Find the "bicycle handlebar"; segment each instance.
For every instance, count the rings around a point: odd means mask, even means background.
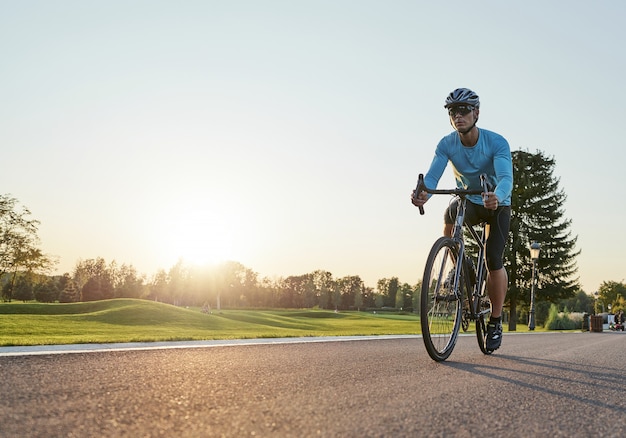
[[[419,174],[417,185],[414,193],[414,197],[419,196],[419,193],[423,191],[430,194],[443,194],[463,196],[470,195],[476,195],[488,192],[493,190],[492,186],[489,182],[488,178],[486,174],[481,174],[480,179],[482,187],[482,190],[472,190],[456,188],[454,189],[431,189],[425,186],[423,174]],[[419,206],[420,215],[424,215],[424,210],[423,206]]]

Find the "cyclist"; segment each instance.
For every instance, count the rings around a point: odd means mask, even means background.
[[[479,96],[468,88],[457,88],[447,96],[444,108],[448,110],[450,121],[455,131],[442,138],[436,147],[435,154],[429,169],[424,178],[425,186],[435,189],[449,161],[452,165],[457,187],[465,189],[480,189],[480,175],[485,173],[495,188],[493,192],[468,197],[465,222],[473,226],[484,221],[488,223],[488,237],[486,242],[487,290],[491,304],[491,316],[487,326],[486,349],[495,350],[500,347],[502,338],[502,311],[508,285],[508,276],[503,264],[504,249],[509,231],[511,210],[511,197],[513,182],[512,160],[508,142],[500,135],[476,126],[479,116]],[[451,238],[456,210],[456,200],[444,212],[444,235]],[[425,191],[411,196],[412,203],[416,206],[422,206],[430,197]]]

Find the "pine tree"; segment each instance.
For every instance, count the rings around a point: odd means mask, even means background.
[[[505,249],[505,266],[509,275],[509,287],[507,296],[510,306],[511,316],[508,330],[516,330],[518,304],[528,304],[530,299],[532,268],[529,246],[533,241],[541,244],[540,256],[537,262],[537,277],[536,300],[556,303],[559,299],[572,298],[580,287],[576,274],[577,270],[575,258],[581,253],[575,249],[577,237],[571,235],[571,220],[564,217],[565,192],[559,187],[559,179],[553,176],[555,160],[538,151],[534,154],[521,150],[512,152],[514,179],[509,246]]]
[[[80,301],[80,292],[76,286],[75,282],[69,277],[69,273],[64,275],[65,280],[64,281],[65,285],[60,293],[59,298],[59,303],[71,303]]]

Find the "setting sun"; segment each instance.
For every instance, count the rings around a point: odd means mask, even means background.
[[[209,211],[200,211],[188,212],[178,212],[180,216],[170,218],[166,226],[167,234],[163,240],[167,257],[173,260],[181,259],[186,262],[199,265],[219,263],[232,258],[232,234],[229,224],[215,212]]]

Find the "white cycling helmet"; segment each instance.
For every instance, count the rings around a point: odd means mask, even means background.
[[[480,104],[478,95],[470,89],[464,88],[458,88],[451,92],[446,99],[446,103],[444,108],[450,108],[451,106],[460,105],[464,104],[479,108]]]

